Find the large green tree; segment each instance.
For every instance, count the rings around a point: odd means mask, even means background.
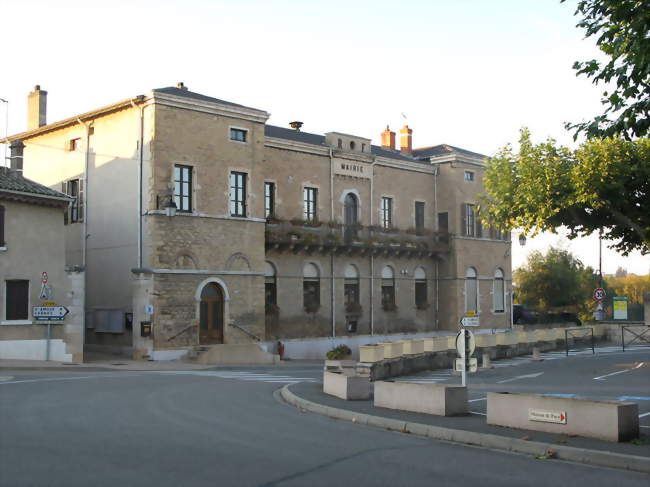
[[[486,194],[481,203],[482,218],[491,224],[509,230],[519,227],[531,235],[541,231],[552,231],[561,226],[568,228],[570,238],[587,235],[605,229],[602,238],[612,240],[611,247],[625,255],[634,250],[650,253],[650,139],[646,138],[630,141],[619,138],[593,139],[586,141],[576,151],[560,146],[552,138],[540,144],[533,144],[528,130],[522,128],[518,153],[508,145],[488,161],[484,181]]]
[[[598,283],[598,279],[591,267],[586,267],[568,251],[552,247],[544,254],[536,250],[530,254],[525,265],[516,270],[513,275],[518,302],[535,308],[541,312],[550,312],[564,310],[576,312],[583,319],[590,319],[594,306],[592,292]]]
[[[580,0],[577,5],[575,15],[582,17],[576,26],[583,29],[587,38],[595,36],[597,45],[607,59],[603,61],[595,59],[575,63],[574,67],[578,76],[583,75],[591,79],[594,84],[604,84],[606,89],[601,102],[605,108],[604,112],[592,120],[573,124],[567,124],[567,128],[575,130],[575,137],[582,133],[588,137],[608,137],[617,135],[629,139],[647,136],[650,126],[650,0]]]

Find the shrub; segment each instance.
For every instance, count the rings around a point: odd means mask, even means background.
[[[348,346],[342,344],[328,351],[326,355],[329,360],[339,360],[347,356],[351,355],[352,351]]]

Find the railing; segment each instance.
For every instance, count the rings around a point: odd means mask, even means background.
[[[405,231],[357,225],[353,226],[347,226],[336,224],[282,221],[282,222],[267,222],[265,239],[267,246],[283,249],[329,252],[358,252],[422,254],[431,254],[449,251],[449,234],[445,232]]]
[[[570,349],[569,338],[575,345],[576,339],[581,340],[586,339],[590,340],[591,347],[585,347],[592,349],[592,354],[595,354],[594,337],[593,328],[589,327],[581,327],[577,328],[565,328],[565,340],[566,356],[568,356],[570,351],[578,351],[581,349]]]
[[[261,341],[261,338],[251,332],[242,326],[237,324],[233,322],[230,322],[229,325],[241,331],[248,336],[256,341]]]
[[[647,337],[646,334],[650,332],[650,325],[626,325],[621,327],[622,350],[625,351],[626,347],[625,337],[626,335],[626,331],[634,337],[627,343],[627,347],[629,348],[634,345],[641,346],[650,345],[650,333]],[[645,330],[638,332],[633,331],[632,328],[641,328]]]
[[[180,335],[189,330],[195,327],[195,325],[188,325],[180,331],[174,335],[170,336],[172,337],[167,338],[167,341],[170,341],[176,338]]]

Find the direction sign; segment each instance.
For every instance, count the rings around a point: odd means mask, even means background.
[[[593,298],[597,301],[603,301],[606,296],[606,291],[602,288],[595,288],[593,292]]]
[[[62,306],[36,306],[32,308],[32,313],[33,317],[37,320],[44,321],[63,321],[65,316],[67,315],[69,311],[66,307]]]
[[[475,338],[471,331],[467,330],[461,330],[458,334],[456,340],[456,349],[460,357],[466,357],[465,352],[467,349],[467,357],[471,356],[475,349]],[[466,335],[467,345],[463,336],[463,335],[464,334]]]
[[[545,422],[563,424],[567,424],[567,416],[565,411],[550,411],[544,410],[528,409],[528,418],[530,421]]]
[[[461,320],[461,325],[464,327],[479,327],[480,325],[479,316],[464,316]]]

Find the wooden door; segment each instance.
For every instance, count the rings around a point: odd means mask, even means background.
[[[224,304],[222,288],[213,282],[204,287],[201,293],[199,339],[200,344],[219,344],[223,343]]]

